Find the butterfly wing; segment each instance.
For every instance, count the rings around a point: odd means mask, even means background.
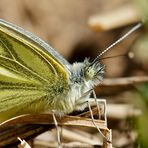
[[[48,104],[47,99],[54,98],[55,95],[62,93],[66,93],[68,89],[69,77],[69,69],[70,64],[64,59],[53,49],[47,44],[43,41],[37,37],[19,27],[13,25],[2,20],[0,20],[0,119],[4,117],[8,118],[16,114],[20,114],[24,113],[29,112],[29,108],[25,109],[29,104],[35,104],[35,107],[30,107],[30,112],[32,111],[37,112],[45,109],[46,104]],[[59,89],[56,85],[60,84]]]

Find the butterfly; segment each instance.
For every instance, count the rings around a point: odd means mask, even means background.
[[[18,115],[29,113],[37,113],[50,110],[48,111],[54,110],[56,114],[62,115],[70,113],[74,110],[81,110],[85,108],[86,100],[90,95],[86,93],[90,90],[102,80],[104,71],[104,65],[97,62],[91,64],[88,59],[85,59],[84,63],[75,63],[72,65],[62,57],[59,53],[46,43],[44,41],[21,28],[14,25],[3,20],[0,20],[0,121],[2,121]]]
[[[86,103],[90,96],[91,90],[103,80],[103,76],[105,71],[105,66],[98,61],[99,56],[95,60],[91,62],[87,58],[81,63],[77,63],[71,64],[58,53],[58,52],[45,42],[36,36],[25,30],[19,27],[7,22],[3,20],[0,20],[0,122],[4,121],[12,117],[28,113],[38,113],[46,111],[53,111],[60,116],[66,114],[73,112],[75,110],[82,110],[88,105]],[[99,55],[104,54],[108,50],[108,48]]]

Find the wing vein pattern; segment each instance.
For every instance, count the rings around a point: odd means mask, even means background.
[[[54,54],[52,49],[47,49],[44,47],[48,46],[41,40],[35,36],[31,35],[22,29],[18,27],[8,23],[0,19],[0,119],[3,113],[10,111],[15,108],[25,108],[22,106],[26,106],[33,103],[44,99],[45,100],[49,99],[49,93],[51,98],[61,93],[66,93],[63,91],[67,91],[68,87],[69,79],[69,73],[68,69],[64,66],[65,60],[62,64],[62,59],[54,50]],[[57,86],[59,83],[61,87],[57,88]],[[35,42],[39,40],[41,42]],[[54,56],[57,55],[57,57]]]

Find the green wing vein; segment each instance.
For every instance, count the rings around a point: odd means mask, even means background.
[[[61,62],[63,58],[59,57],[59,61],[49,53],[45,50],[39,49],[41,47],[41,43],[37,43],[33,39],[28,37],[28,35],[22,34],[22,30],[17,32],[17,27],[0,20],[0,119],[4,117],[11,112],[11,114],[15,114],[18,110],[24,109],[24,105],[31,104],[34,102],[40,102],[40,100],[44,99],[43,103],[39,108],[42,109],[43,104],[47,105],[45,97],[46,99],[50,92],[53,97],[60,92],[60,93],[68,88],[68,78],[67,69],[65,69]],[[57,83],[60,83],[61,87],[57,88]],[[15,111],[11,110],[16,107]],[[34,108],[30,107],[32,111],[32,109]]]

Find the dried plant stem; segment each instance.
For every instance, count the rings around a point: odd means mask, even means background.
[[[89,19],[88,23],[91,28],[95,31],[104,31],[113,29],[117,28],[134,23],[138,22],[139,20],[140,22],[140,15],[137,9],[132,5],[133,6],[129,5],[125,5],[127,6],[123,6],[116,9],[107,13],[103,13],[103,14],[97,16],[93,16]]]

